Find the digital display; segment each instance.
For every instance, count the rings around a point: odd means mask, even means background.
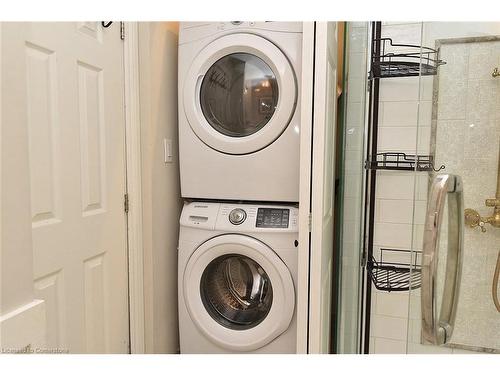
[[[269,208],[259,208],[257,214],[256,227],[265,228],[288,228],[289,224],[289,215],[290,211],[289,209]]]

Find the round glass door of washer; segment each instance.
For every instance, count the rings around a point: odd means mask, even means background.
[[[259,324],[266,317],[270,310],[273,298],[272,287],[269,277],[260,265],[248,257],[237,254],[229,254],[214,259],[206,268],[201,278],[200,291],[203,303],[209,314],[222,325],[228,328],[238,330],[249,329]]]
[[[183,108],[190,127],[198,138],[210,148],[223,153],[240,155],[256,152],[271,144],[285,131],[294,114],[297,101],[297,87],[295,74],[289,60],[277,46],[266,39],[257,35],[241,33],[223,36],[207,44],[195,57],[187,72],[183,87]]]
[[[210,239],[199,246],[190,256],[183,271],[183,299],[192,322],[207,339],[221,347],[236,351],[252,351],[264,346],[280,335],[288,328],[293,316],[295,304],[295,290],[291,274],[285,263],[272,249],[262,242],[249,236],[233,234],[223,234]]]

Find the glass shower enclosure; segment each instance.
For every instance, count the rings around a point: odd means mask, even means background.
[[[425,22],[421,24],[421,45],[430,46],[438,52],[441,63],[434,76],[419,75],[419,105],[416,148],[417,154],[429,153],[436,166],[444,166],[441,171],[432,170],[422,175],[415,171],[415,181],[427,190],[427,210],[417,212],[415,198],[412,228],[413,238],[412,253],[422,252],[421,270],[412,267],[412,271],[421,272],[422,288],[410,289],[409,312],[409,328],[407,351],[411,353],[450,353],[477,352],[500,353],[500,307],[498,303],[498,272],[500,265],[500,77],[500,23],[459,23]],[[420,65],[426,61],[421,53]]]
[[[348,23],[346,56],[350,58],[346,72],[347,90],[344,125],[343,212],[341,281],[339,311],[338,352],[383,353],[500,353],[500,309],[498,291],[500,262],[500,23],[412,22],[372,22],[368,23]]]

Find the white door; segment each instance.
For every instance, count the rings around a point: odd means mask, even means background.
[[[312,157],[311,212],[310,289],[309,334],[309,353],[329,353],[330,343],[331,299],[332,285],[334,216],[335,172],[335,141],[336,107],[337,97],[336,93],[337,65],[337,26],[335,22],[316,22],[314,70],[314,96]]]
[[[99,21],[79,23],[3,23],[2,30],[3,77],[2,98],[6,107],[14,107],[17,115],[8,126],[22,126],[28,128],[34,265],[34,287],[36,297],[46,301],[47,320],[47,347],[65,349],[73,353],[126,353],[129,349],[126,220],[123,205],[125,188],[124,103],[123,47],[118,22],[104,29]]]

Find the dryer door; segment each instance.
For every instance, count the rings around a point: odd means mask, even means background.
[[[295,303],[295,291],[291,275],[287,267],[272,249],[256,239],[243,235],[228,234],[216,237],[202,244],[189,259],[183,277],[184,298],[191,318],[200,331],[211,341],[226,349],[236,351],[250,351],[255,350],[269,343],[285,331],[292,320]]]
[[[195,58],[188,72],[183,89],[183,101],[185,113],[191,127],[200,140],[213,149],[228,154],[246,154],[255,152],[267,146],[276,140],[288,126],[295,109],[297,97],[297,90],[294,72],[288,60],[278,47],[262,37],[251,34],[240,33],[224,36],[208,44]]]

